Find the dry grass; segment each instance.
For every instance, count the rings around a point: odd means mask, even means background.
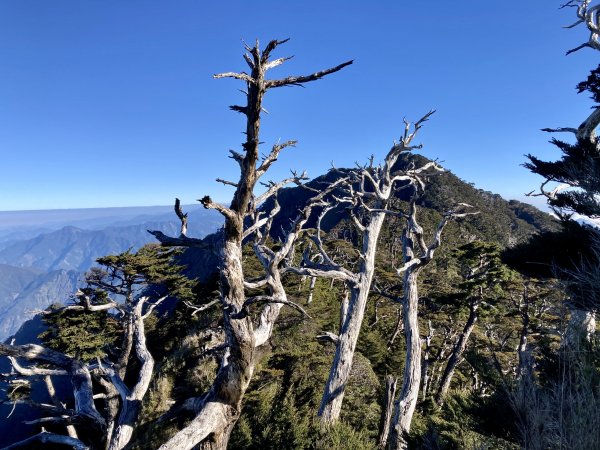
[[[600,449],[600,391],[598,371],[594,364],[591,352],[565,352],[561,357],[559,380],[541,386],[532,373],[526,374],[519,380],[510,394],[512,405],[518,418],[517,424],[521,437],[523,448],[529,450],[555,449],[560,450],[579,450]]]

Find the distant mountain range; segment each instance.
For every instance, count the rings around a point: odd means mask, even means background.
[[[16,332],[25,320],[30,319],[36,311],[42,310],[51,304],[65,302],[75,292],[86,271],[94,265],[97,258],[110,254],[115,254],[131,249],[135,250],[148,243],[156,241],[146,230],[158,230],[170,235],[178,235],[179,223],[171,207],[134,208],[114,208],[85,210],[0,212],[0,340],[4,340]],[[218,213],[195,206],[184,207],[189,213],[189,236],[203,237],[217,230],[222,224],[222,218]],[[64,224],[71,219],[77,226]]]

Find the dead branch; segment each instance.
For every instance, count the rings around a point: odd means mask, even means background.
[[[238,188],[238,184],[234,182],[226,180],[219,178],[217,178],[216,181],[225,185],[226,185]]]
[[[281,188],[291,183],[293,183],[300,187],[303,181],[308,179],[306,171],[299,175],[292,171],[292,176],[279,182],[270,182],[265,185],[268,188],[267,191],[257,197],[254,202],[255,206],[259,206],[260,205],[269,198],[276,194]]]
[[[192,304],[188,301],[184,300],[183,302],[187,307],[193,311],[191,315],[194,316],[199,313],[204,311],[217,304],[220,303],[220,299],[217,298],[206,304],[202,305],[194,305]]]
[[[160,242],[162,246],[169,247],[190,247],[204,249],[209,249],[211,246],[202,239],[186,237],[177,237],[179,238],[171,237],[166,235],[162,232],[157,230],[147,230],[147,232],[153,235]]]
[[[121,306],[117,303],[112,301],[107,303],[99,304],[92,304],[90,297],[80,290],[78,290],[74,295],[78,298],[84,302],[84,305],[67,305],[60,308],[62,310],[88,311],[93,312],[104,311],[112,309],[122,310]]]
[[[180,233],[180,237],[186,237],[187,233],[187,221],[188,215],[186,212],[184,215],[179,198],[176,198],[175,201],[174,209],[177,216],[180,220],[181,224]]]
[[[44,412],[49,413],[56,414],[60,414],[68,416],[72,416],[76,415],[74,410],[65,408],[61,406],[57,406],[45,403],[38,402],[28,399],[20,399],[18,400],[5,400],[0,402],[5,404],[26,405]]]
[[[255,281],[245,280],[244,283],[244,287],[247,289],[259,289],[266,286],[268,282],[267,278],[263,278]]]
[[[227,72],[213,75],[213,78],[217,79],[224,78],[233,78],[245,81],[245,82],[255,84],[256,80],[254,79],[246,73],[242,72],[243,73]]]
[[[197,200],[202,204],[205,209],[214,209],[220,213],[225,217],[229,219],[233,219],[236,217],[235,213],[231,209],[226,207],[222,204],[213,202],[210,196],[204,196],[204,198]]]
[[[2,450],[29,449],[37,447],[37,444],[56,444],[69,446],[76,450],[89,450],[88,446],[78,439],[67,436],[52,433],[45,431],[43,431],[38,434],[3,448]]]
[[[577,134],[577,130],[576,128],[568,127],[560,127],[558,128],[542,128],[541,131],[552,133],[565,132],[574,133],[572,134]]]
[[[152,313],[156,307],[157,307],[167,299],[170,296],[166,295],[157,299],[147,308],[146,312],[142,315],[142,319],[144,320],[148,318]],[[142,300],[145,304],[149,298],[145,296],[145,300]],[[142,299],[138,299],[139,302]]]
[[[93,400],[93,395],[92,382],[89,368],[80,361],[58,352],[35,344],[15,345],[0,344],[0,355],[20,358],[45,363],[58,367],[67,371],[71,379],[75,401],[75,411],[78,416],[95,424],[95,426],[101,429],[105,428],[106,424],[104,419],[98,412],[95,407]]]
[[[9,359],[13,368],[19,375],[26,376],[50,376],[48,375],[57,376],[68,375],[68,372],[66,370],[58,369],[53,369],[39,368],[34,366],[32,367],[25,367],[21,366],[15,358],[11,356],[8,356],[8,360]]]
[[[272,149],[268,156],[266,156],[261,164],[257,170],[257,176],[260,177],[264,174],[277,159],[282,150],[288,147],[295,147],[297,143],[297,140],[289,140],[280,144],[279,141],[277,144],[273,145]]]
[[[310,75],[302,76],[292,76],[277,80],[265,80],[265,85],[267,89],[271,88],[275,88],[285,86],[300,86],[305,83],[317,80],[325,76],[336,72],[347,66],[351,65],[354,60],[350,60],[332,68],[324,70],[314,73]]]
[[[289,300],[280,298],[276,298],[272,296],[266,295],[260,295],[256,296],[250,297],[245,301],[241,311],[235,315],[231,315],[231,317],[236,319],[244,317],[248,314],[248,307],[254,304],[269,303],[280,304],[292,307],[298,311],[307,318],[311,318],[311,316],[299,305]]]
[[[339,340],[339,336],[333,333],[325,331],[323,331],[318,336],[317,334],[316,339],[320,341],[333,343],[333,344],[337,345]]]

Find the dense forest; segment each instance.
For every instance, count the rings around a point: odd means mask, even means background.
[[[239,180],[217,180],[233,189],[231,203],[223,205],[203,196],[200,204],[223,215],[224,226],[202,240],[188,235],[188,215],[177,199],[173,210],[182,226],[175,237],[150,229],[157,242],[132,251],[99,258],[73,300],[61,299],[40,314],[44,329],[33,343],[0,343],[7,370],[1,375],[7,403],[30,412],[23,423],[28,435],[4,448],[126,449],[517,449],[600,449],[600,363],[595,318],[600,302],[600,237],[591,219],[600,217],[600,146],[596,132],[600,118],[600,65],[575,89],[591,96],[597,106],[580,126],[544,130],[567,135],[571,140],[552,139],[562,158],[550,162],[528,154],[525,167],[542,177],[541,187],[530,194],[544,197],[554,214],[480,190],[444,169],[439,163],[420,156],[419,130],[435,125],[435,110],[405,124],[387,154],[368,157],[354,168],[335,168],[312,180],[298,171],[282,181],[266,181],[269,169],[294,141],[278,142],[265,152],[260,137],[264,98],[272,88],[307,85],[346,69],[353,60],[306,75],[271,79],[266,74],[290,58],[272,56],[286,41],[272,40],[265,46],[245,46],[244,58],[249,71],[221,73],[214,78],[232,78],[243,85],[244,104],[229,107],[246,118],[245,139],[239,151],[230,150],[231,160],[239,165]],[[571,51],[600,48],[598,7],[584,1],[571,0],[578,26],[589,29],[590,41]]]

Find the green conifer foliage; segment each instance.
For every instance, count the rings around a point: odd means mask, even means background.
[[[106,311],[99,311],[95,312],[66,310],[59,305],[52,305],[44,316],[43,321],[49,328],[38,336],[49,347],[86,362],[105,357],[109,348],[117,343],[119,335],[122,329],[117,319]],[[104,294],[101,290],[98,295]]]
[[[593,135],[591,139],[581,138],[578,134],[575,143],[570,143],[553,138],[550,142],[560,149],[562,155],[561,159],[553,162],[543,161],[531,154],[527,155],[529,162],[523,165],[528,169],[549,181],[568,185],[569,189],[558,192],[548,196],[548,204],[558,211],[563,210],[577,213],[591,217],[600,217],[600,205],[595,197],[600,193],[600,151],[597,137]],[[600,107],[600,65],[590,73],[587,80],[577,84],[578,93],[588,91],[595,103],[594,108]]]
[[[151,243],[135,252],[129,250],[120,254],[101,257],[97,261],[100,265],[91,269],[86,275],[86,286],[80,290],[82,295],[75,296],[70,306],[81,306],[77,309],[53,305],[45,314],[43,319],[48,328],[38,337],[51,348],[85,361],[106,357],[118,345],[124,329],[119,315],[113,313],[109,310],[91,311],[86,307],[86,301],[95,306],[104,305],[114,300],[122,302],[133,302],[137,296],[144,295],[155,298],[167,295],[181,299],[188,300],[192,298],[193,282],[181,274],[183,267],[173,262],[178,253]]]

